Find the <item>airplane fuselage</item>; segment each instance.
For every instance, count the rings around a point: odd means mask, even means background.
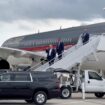
[[[56,46],[57,40],[58,38],[62,38],[61,39],[64,43],[65,44],[65,48],[70,47],[76,44],[80,35],[83,33],[84,29],[87,29],[88,33],[93,34],[98,34],[102,35],[100,34],[105,33],[105,28],[104,30],[105,24],[105,23],[97,23],[99,24],[95,24],[83,26],[74,27],[66,29],[52,31],[40,33],[28,35],[26,35],[18,37],[11,38],[4,42],[2,46],[2,47],[6,47],[15,48],[22,49],[30,51],[41,51],[46,49],[46,47],[47,49],[49,45],[52,44],[55,46]]]

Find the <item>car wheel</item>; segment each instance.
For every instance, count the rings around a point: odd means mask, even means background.
[[[33,103],[33,100],[24,100],[28,103]]]
[[[71,89],[69,88],[65,87],[61,89],[61,95],[60,95],[62,99],[67,99],[71,97]]]
[[[42,105],[46,103],[47,99],[47,97],[46,93],[42,91],[39,91],[35,93],[34,98],[34,103],[37,105]]]
[[[102,98],[104,95],[104,93],[95,93],[95,96],[98,98]]]

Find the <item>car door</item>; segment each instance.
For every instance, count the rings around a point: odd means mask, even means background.
[[[5,74],[1,74],[0,77],[0,98],[9,98],[13,97],[13,93],[14,94],[12,89],[11,80],[11,74],[9,73],[3,73]]]
[[[102,77],[97,74],[96,72],[88,71],[88,77],[85,82],[85,91],[90,92],[102,92],[103,90],[104,81],[103,81]]]
[[[13,97],[18,98],[18,97],[21,98],[30,98],[32,95],[33,91],[31,87],[33,80],[32,82],[31,74],[26,72],[27,73],[23,73],[19,72],[21,73],[14,73],[13,76],[12,80],[12,84],[11,84],[13,89],[15,93],[15,96]]]

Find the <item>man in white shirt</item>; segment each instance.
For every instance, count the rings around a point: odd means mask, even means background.
[[[54,48],[53,49],[53,45],[49,45],[49,47],[46,51],[47,55],[47,59],[49,63],[49,65],[52,65],[53,64],[55,59],[54,59],[56,56],[56,52]]]

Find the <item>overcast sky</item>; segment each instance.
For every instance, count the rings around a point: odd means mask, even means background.
[[[40,32],[54,30],[59,29],[61,25],[63,29],[64,28],[75,26],[100,22],[105,22],[105,10],[102,9],[105,7],[105,0],[0,0],[0,41],[0,45],[6,40],[9,38],[17,36],[29,34],[33,33],[37,33],[39,29]]]

